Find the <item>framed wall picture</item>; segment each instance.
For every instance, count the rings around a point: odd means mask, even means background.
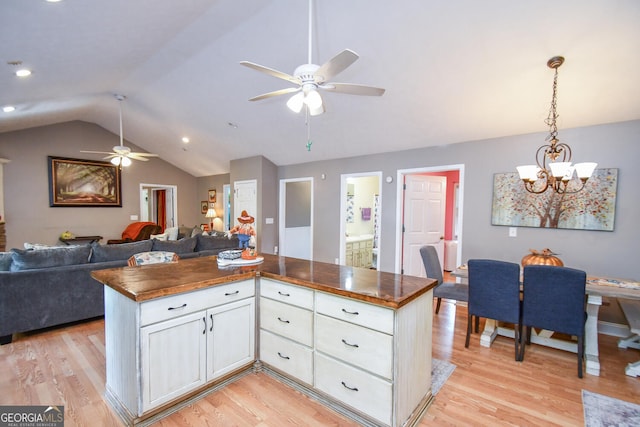
[[[201,214],[206,214],[208,209],[208,202],[206,201],[201,201]]]
[[[208,201],[215,204],[216,202],[216,191],[215,189],[211,189],[209,190],[208,191]]]
[[[569,193],[559,194],[549,189],[541,194],[533,194],[526,191],[517,173],[498,173],[494,175],[492,214],[492,225],[545,228],[587,230],[614,231],[615,208],[617,195],[617,183],[618,169],[613,168],[595,170],[593,175],[587,182],[583,190],[576,193]]]
[[[48,156],[49,196],[50,207],[122,207],[121,190],[121,171],[119,167],[107,162]]]

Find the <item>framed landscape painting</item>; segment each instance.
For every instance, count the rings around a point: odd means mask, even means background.
[[[121,192],[121,171],[119,167],[107,162],[48,156],[49,194],[50,207],[122,207]]]
[[[576,193],[569,193],[559,194],[552,190],[548,190],[541,194],[530,193],[525,190],[522,182],[517,173],[498,173],[494,175],[492,213],[492,225],[502,225],[506,226],[609,231],[614,231],[615,208],[617,193],[618,169],[614,168],[596,169],[582,190]]]

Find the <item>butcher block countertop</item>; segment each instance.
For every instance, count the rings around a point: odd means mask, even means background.
[[[91,273],[93,278],[136,302],[141,302],[157,298],[223,284],[238,280],[251,279],[257,276],[278,280],[395,309],[399,308],[433,288],[437,282],[433,279],[402,275],[361,268],[357,268],[294,258],[265,254],[263,262],[255,265],[219,267],[215,256],[203,257],[181,260],[176,262],[97,270]]]

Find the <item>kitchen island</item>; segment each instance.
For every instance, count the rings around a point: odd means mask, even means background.
[[[215,257],[202,257],[169,263],[93,271],[93,277],[105,285],[106,398],[127,425],[147,425],[249,372],[262,370],[364,425],[387,426],[414,425],[432,401],[431,380],[432,291],[435,280],[264,254],[264,262],[256,265],[219,268]]]

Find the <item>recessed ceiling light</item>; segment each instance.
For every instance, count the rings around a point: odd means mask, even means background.
[[[14,106],[8,106],[10,105],[3,107],[3,112],[7,113],[12,112],[16,109],[15,108]]]
[[[190,142],[190,139],[189,138],[185,136],[186,137],[182,137],[182,142],[186,144]]]
[[[53,3],[62,1],[60,0],[45,0],[48,2],[52,2]]]
[[[27,69],[20,69],[15,72],[16,76],[21,77],[26,77],[32,74],[31,70]]]

